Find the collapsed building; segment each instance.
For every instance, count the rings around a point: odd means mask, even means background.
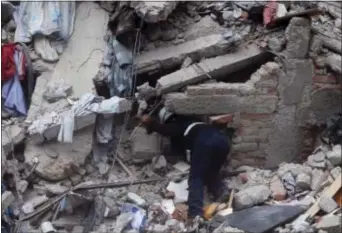
[[[162,147],[168,141],[155,134],[149,135],[132,118],[140,109],[151,110],[161,101],[169,111],[184,115],[196,115],[227,132],[232,141],[232,151],[228,157],[226,171],[244,171],[240,175],[227,179],[229,186],[238,192],[234,195],[234,209],[248,209],[255,205],[264,203],[269,197],[278,202],[296,195],[287,189],[286,183],[293,180],[298,190],[318,192],[337,181],[340,173],[341,154],[338,145],[332,148],[319,147],[322,143],[320,137],[324,124],[333,114],[341,113],[341,3],[289,2],[281,4],[274,1],[245,4],[236,2],[89,2],[61,4],[61,8],[67,8],[73,14],[61,14],[68,27],[56,31],[64,38],[64,42],[46,33],[40,33],[47,25],[34,26],[37,22],[26,25],[30,30],[25,31],[25,15],[33,14],[33,4],[21,2],[18,7],[19,17],[14,21],[9,15],[2,34],[2,42],[21,42],[26,44],[35,79],[34,90],[29,91],[27,115],[2,121],[2,173],[8,190],[6,206],[13,209],[20,224],[14,224],[23,231],[32,231],[43,222],[50,221],[55,228],[76,232],[103,232],[114,228],[116,232],[131,232],[125,228],[133,220],[122,209],[127,200],[149,211],[140,215],[149,217],[149,232],[168,232],[172,227],[183,230],[181,218],[174,217],[164,221],[157,219],[165,215],[174,215],[174,210],[186,208],[174,200],[184,197],[183,183],[167,186],[177,195],[171,204],[158,193],[168,185],[164,180],[155,185],[147,184],[120,190],[109,188],[104,192],[80,193],[85,196],[81,201],[73,195],[61,197],[71,188],[75,190],[82,184],[137,180],[137,178],[159,178],[177,170],[162,155]],[[276,232],[304,232],[321,229],[330,232],[341,226],[334,221],[332,228],[312,226],[300,229],[297,224],[285,227]],[[215,218],[217,225],[207,232],[244,232],[229,227]],[[265,16],[274,3],[284,6],[286,12],[272,12],[270,25],[265,23]],[[81,215],[76,209],[85,203],[90,205],[87,216]],[[55,196],[68,204],[48,204],[54,201],[49,196]],[[338,208],[319,208],[329,215]],[[26,197],[15,203],[14,192]],[[43,205],[54,206],[52,211],[41,211]],[[263,195],[246,200],[252,193],[260,193]],[[168,211],[161,213],[158,200]],[[103,218],[111,218],[111,224],[103,224]],[[47,8],[42,2],[39,9],[43,12]],[[337,191],[330,195],[330,207],[335,200],[331,200]],[[232,227],[240,226],[230,219]],[[338,217],[332,214],[325,218]]]

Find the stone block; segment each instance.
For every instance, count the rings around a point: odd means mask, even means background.
[[[143,127],[138,127],[135,133],[132,138],[132,153],[133,159],[137,161],[141,161],[152,160],[153,157],[161,153],[160,148],[160,138],[158,134],[154,133],[149,135],[146,133],[146,129],[142,128]]]
[[[309,174],[305,173],[300,173],[296,178],[296,184],[297,188],[299,188],[301,190],[309,190],[311,186],[311,176]]]
[[[286,54],[288,58],[295,58],[302,59],[306,58],[308,54],[309,46],[311,35],[310,36],[311,25],[310,20],[300,17],[295,17],[293,18],[292,18],[287,28],[286,27],[285,35],[287,43],[286,46]]]
[[[137,59],[137,70],[138,74],[148,73],[161,71],[163,69],[169,69],[181,66],[181,65],[187,56],[194,60],[199,60],[203,58],[208,58],[217,56],[225,54],[231,43],[224,39],[223,35],[216,34],[214,35],[209,35],[205,36],[192,40],[186,42],[178,45],[174,45],[160,48],[141,54]]]
[[[285,199],[287,193],[283,184],[279,177],[276,175],[271,179],[270,186],[270,187],[272,194],[271,194],[274,200],[281,201]]]
[[[232,73],[243,69],[258,61],[265,53],[260,50],[257,46],[251,45],[246,48],[241,48],[237,51],[232,54],[227,54],[222,56],[218,56],[214,58],[206,59],[197,64],[192,65],[188,67],[162,77],[158,80],[157,85],[157,89],[159,94],[165,94],[170,92],[175,91],[187,85],[194,84],[210,79],[203,71],[203,70],[207,73],[214,78],[219,77],[223,75],[228,75]],[[201,68],[197,67],[200,66]]]
[[[226,95],[216,95],[194,96],[188,96],[182,93],[171,93],[164,96],[165,100],[165,105],[168,110],[175,113],[187,115],[196,114],[202,115],[219,114],[224,114],[228,112],[238,112],[253,113],[271,113],[275,111],[278,100],[278,96],[248,96]]]
[[[312,171],[311,188],[314,191],[318,191],[321,187],[324,182],[327,178],[326,174],[322,171],[317,169],[315,169]]]

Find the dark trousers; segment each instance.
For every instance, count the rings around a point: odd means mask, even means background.
[[[195,137],[191,153],[189,184],[189,199],[188,197],[189,215],[192,217],[203,215],[203,206],[204,186],[206,185],[209,191],[215,196],[219,194],[222,189],[223,185],[219,175],[220,170],[226,160],[229,150],[229,142],[228,137],[216,129],[212,128],[206,128],[202,129],[199,129]]]

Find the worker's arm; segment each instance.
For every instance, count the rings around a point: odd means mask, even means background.
[[[147,115],[143,116],[141,122],[145,128],[146,128],[148,133],[156,132],[166,137],[177,137],[182,136],[184,132],[182,130],[176,123],[161,124],[156,120],[149,116],[145,116]]]

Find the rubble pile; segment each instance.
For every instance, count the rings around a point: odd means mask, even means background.
[[[69,232],[76,233],[125,232],[214,232],[218,233],[245,232],[303,233],[308,232],[333,233],[341,228],[341,136],[332,117],[341,112],[341,18],[342,4],[338,2],[201,2],[171,1],[101,2],[20,2],[16,3],[2,2],[2,65],[2,151],[1,158],[2,192],[2,232]],[[168,154],[169,140],[155,133],[149,134],[135,119],[145,113],[153,115],[161,103],[171,112],[183,115],[195,115],[226,132],[233,144],[224,171],[226,185],[231,192],[227,203],[216,202],[205,192],[204,219],[194,219],[190,231],[187,213],[189,163]]]

